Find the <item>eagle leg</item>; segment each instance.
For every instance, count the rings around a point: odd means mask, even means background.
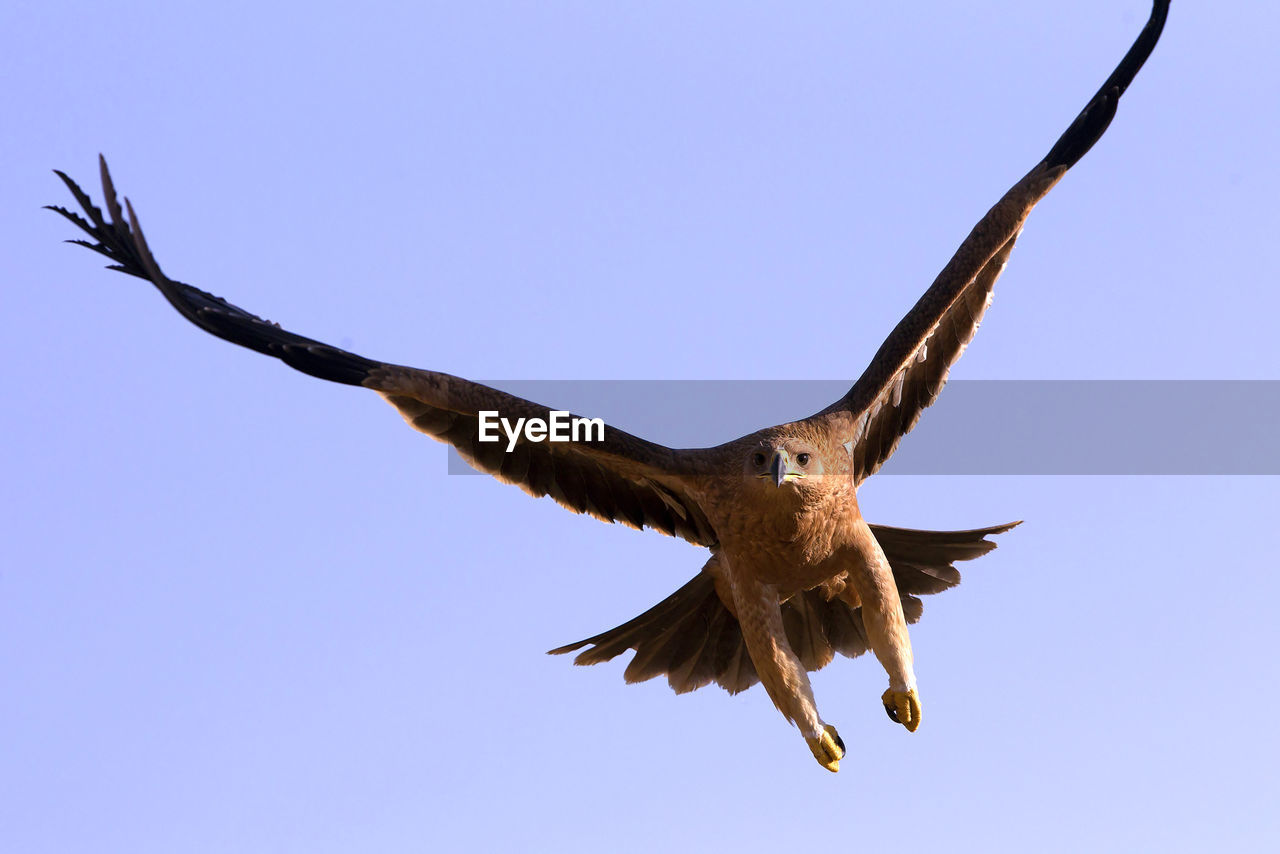
[[[824,724],[818,713],[806,669],[787,639],[777,588],[758,579],[747,568],[736,566],[721,555],[720,571],[722,579],[727,581],[747,650],[763,685],[774,704],[787,719],[797,725],[818,762],[832,772],[838,771],[839,761],[844,755],[844,745],[834,727]]]
[[[854,595],[859,601],[869,644],[889,676],[890,687],[882,696],[882,702],[891,720],[902,725],[910,732],[915,732],[921,722],[921,707],[914,673],[912,649],[902,602],[892,568],[875,536],[864,521],[858,519],[854,541],[848,553],[848,586],[842,594],[847,600]]]

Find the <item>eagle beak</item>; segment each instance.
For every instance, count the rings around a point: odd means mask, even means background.
[[[785,450],[780,449],[775,451],[770,464],[770,471],[776,487],[780,487],[785,481],[789,472],[789,459]]]

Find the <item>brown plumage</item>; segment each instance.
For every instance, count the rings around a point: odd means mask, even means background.
[[[890,676],[883,702],[890,717],[914,732],[921,718],[907,627],[922,614],[920,598],[960,583],[954,564],[995,548],[989,538],[1013,525],[954,532],[931,532],[867,525],[858,510],[857,487],[883,464],[941,390],[951,366],[974,335],[998,278],[1031,209],[1105,132],[1119,99],[1159,39],[1169,3],[1156,1],[1148,23],[1118,67],[1047,155],[982,218],[929,289],[890,334],[858,382],[836,403],[807,419],[765,429],[713,448],[675,450],[608,427],[603,437],[560,442],[482,442],[480,413],[493,410],[508,418],[549,418],[548,408],[447,374],[382,363],[291,333],[205,292],[165,277],[152,256],[131,206],[121,210],[104,160],[100,165],[107,216],[64,174],[59,173],[88,218],[54,207],[93,238],[80,243],[113,259],[113,268],[151,281],[184,317],[215,336],[275,357],[312,376],[376,390],[416,429],[454,446],[471,465],[535,496],[547,495],[574,512],[679,537],[711,550],[705,566],[690,582],[643,614],[613,629],[551,652],[580,651],[575,663],[592,664],[635,650],[624,676],[632,683],[664,675],[678,693],[714,682],[735,693],[760,681],[785,717],[797,724],[818,761],[834,771],[845,749],[837,733],[818,716],[807,673],[827,665],[837,653],[852,657],[871,649]]]
[[[705,567],[691,581],[646,612],[609,631],[550,651],[556,655],[591,647],[576,655],[574,664],[587,665],[608,661],[632,648],[637,652],[624,674],[628,682],[641,682],[664,674],[675,693],[685,693],[715,682],[731,693],[743,691],[760,681],[754,669],[730,668],[736,662],[749,661],[738,622],[715,591],[714,567]],[[924,607],[918,596],[936,593],[959,584],[960,574],[953,562],[976,558],[997,547],[987,537],[1008,531],[1018,523],[953,532],[920,531],[873,525],[869,526],[889,562],[908,624],[918,621]],[[867,637],[859,608],[817,586],[801,592],[780,604],[788,642],[808,671],[821,669],[833,659],[835,652],[852,658],[867,651]],[[685,639],[679,647],[668,642],[674,637]]]

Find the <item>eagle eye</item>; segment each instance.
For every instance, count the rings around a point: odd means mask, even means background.
[[[762,467],[765,462],[765,454],[757,452],[753,455],[752,460],[753,464],[757,467]]]
[[[810,460],[810,454],[806,453],[799,453],[796,458],[797,463],[801,466],[807,466]]]

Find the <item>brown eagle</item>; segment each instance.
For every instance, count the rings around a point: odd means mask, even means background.
[[[527,430],[508,441],[493,441],[492,418],[555,421],[549,408],[451,375],[378,362],[287,331],[214,296],[165,276],[151,254],[131,205],[120,206],[104,160],[100,162],[107,217],[68,176],[58,171],[87,217],[53,206],[92,238],[76,241],[112,259],[112,268],[151,281],[182,316],[213,335],[271,356],[315,377],[374,390],[395,406],[411,426],[454,447],[469,464],[535,496],[547,495],[574,512],[679,537],[710,550],[698,575],[666,599],[622,626],[555,650],[556,654],[582,649],[575,663],[592,664],[635,650],[624,676],[630,683],[664,675],[678,693],[714,682],[734,693],[760,682],[783,715],[797,725],[818,762],[835,772],[845,751],[840,735],[818,713],[807,672],[825,666],[837,652],[854,657],[870,648],[888,673],[889,686],[881,698],[889,717],[914,732],[922,721],[907,625],[921,616],[920,595],[935,593],[960,583],[954,562],[974,558],[996,547],[987,537],[1008,530],[1012,524],[966,531],[930,532],[870,525],[861,517],[857,487],[881,466],[940,392],[951,366],[970,342],[991,299],[992,291],[1030,211],[1106,131],[1120,98],[1156,45],[1170,4],[1156,0],[1149,21],[1118,66],[1045,157],[1008,191],[976,225],[938,277],[891,333],[847,394],[814,416],[761,430],[712,448],[671,449],[611,428],[550,442]]]

